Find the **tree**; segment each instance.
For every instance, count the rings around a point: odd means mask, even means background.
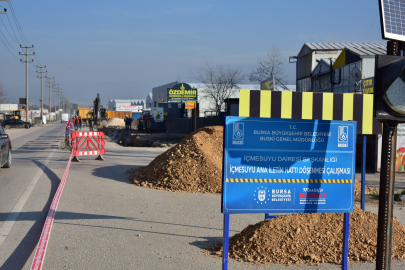
[[[205,65],[200,68],[198,75],[192,77],[204,85],[204,90],[200,94],[203,98],[207,98],[211,103],[214,110],[218,112],[224,107],[224,100],[231,97],[237,90],[237,85],[241,83],[245,77],[242,72],[239,68],[231,68],[230,66],[218,65],[214,65],[210,63],[206,63]]]
[[[4,87],[2,83],[0,83],[0,104],[2,104],[6,102],[7,100],[6,95],[7,95],[4,89],[3,89]]]
[[[266,56],[257,60],[257,68],[250,72],[249,77],[250,82],[255,83],[259,83],[265,80],[274,75],[276,78],[276,85],[281,83],[285,84],[285,78],[288,76],[284,76],[284,64],[285,62],[281,52],[278,48],[274,47],[268,52]]]

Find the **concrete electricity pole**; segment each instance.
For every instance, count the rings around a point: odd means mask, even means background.
[[[42,67],[37,66],[37,68],[40,68],[41,70],[40,72],[36,71],[38,72],[36,73],[41,73],[41,77],[38,76],[36,77],[41,79],[41,101],[40,99],[41,103],[41,121],[42,125],[44,123],[43,120],[43,81],[42,79],[47,77],[43,77],[43,73],[47,73],[47,71],[43,72],[42,69],[45,68],[46,68],[46,66]]]
[[[0,12],[0,14],[7,14],[7,10],[8,9],[4,8],[4,12]],[[10,1],[8,0],[0,0],[1,1]]]
[[[60,92],[56,90],[56,88],[57,90],[56,85],[53,85],[54,90],[51,92],[54,92],[55,94],[54,93],[55,108],[55,120],[57,119],[56,116],[57,118],[56,107],[56,94],[57,92],[58,93]]]
[[[26,57],[26,61],[24,61],[21,59],[20,58],[20,62],[26,63],[26,122],[28,122],[28,106],[29,102],[28,97],[28,63],[33,63],[34,61],[35,60],[29,61],[28,60],[28,56],[30,55],[34,55],[35,53],[35,52],[32,54],[28,54],[28,49],[34,47],[33,45],[30,47],[22,47],[20,44],[20,48],[24,48],[26,49],[26,53],[24,54],[22,54],[19,52],[20,55],[25,55]]]
[[[49,85],[49,109],[48,113],[49,119],[47,120],[51,121],[51,80],[55,79],[54,78],[53,76],[52,78],[44,77],[47,78],[49,80],[48,85],[49,83],[48,87]]]

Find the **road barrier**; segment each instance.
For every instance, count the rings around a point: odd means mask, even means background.
[[[62,147],[62,148],[69,147],[71,149],[72,142],[73,124],[73,120],[69,120],[66,126],[65,131],[65,141],[63,146]]]
[[[78,156],[98,155],[97,160],[105,160],[102,156],[105,152],[105,139],[104,141],[105,136],[103,132],[73,132],[71,137],[73,142],[72,153],[73,157],[72,161],[76,162],[80,162]]]

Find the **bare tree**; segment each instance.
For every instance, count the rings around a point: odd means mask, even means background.
[[[207,98],[212,104],[214,110],[218,112],[224,107],[224,100],[232,96],[237,90],[236,86],[244,80],[244,76],[239,68],[231,68],[230,66],[218,65],[214,65],[210,63],[206,63],[205,65],[200,68],[199,74],[192,77],[197,80],[203,84],[205,89],[200,95],[204,98]]]
[[[257,68],[252,71],[249,75],[250,82],[255,83],[259,83],[270,77],[274,75],[276,78],[276,84],[282,83],[286,83],[284,79],[288,76],[284,76],[284,66],[285,62],[281,52],[278,48],[274,47],[268,52],[266,56],[257,60]]]
[[[7,95],[4,89],[3,89],[4,87],[2,83],[0,83],[0,104],[2,104],[6,102],[7,100],[6,95]]]

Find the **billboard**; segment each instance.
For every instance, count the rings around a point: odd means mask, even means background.
[[[190,84],[184,83],[179,83],[170,88],[167,89],[167,102],[183,103],[187,101],[197,101],[197,88],[191,88]]]
[[[357,129],[355,121],[332,121],[312,120],[278,119],[228,116],[225,120],[223,175],[222,213],[321,213],[352,212],[354,204],[354,187],[356,136]]]
[[[130,105],[132,106],[118,106],[116,109],[116,111],[125,111],[138,112],[142,112],[143,108],[143,106],[141,105],[134,106]]]
[[[374,94],[374,77],[370,77],[370,78],[363,79],[361,82],[361,90],[363,94]]]

